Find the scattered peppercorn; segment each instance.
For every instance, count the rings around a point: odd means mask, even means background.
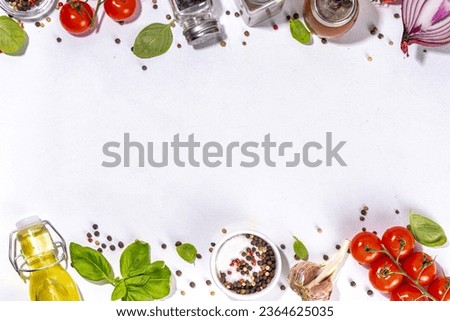
[[[103,249],[101,248],[97,248],[97,251],[101,253],[103,252]]]
[[[132,52],[134,51],[134,47],[132,47],[130,48]]]
[[[378,234],[377,231],[373,231],[373,234],[377,235]]]
[[[36,27],[40,27],[41,25],[41,23],[37,21],[36,20],[35,25]]]
[[[112,236],[108,235],[107,238],[108,241],[112,241]]]
[[[383,39],[384,37],[385,36],[381,33],[379,33],[378,36],[379,39]]]
[[[44,19],[48,22],[51,22],[51,17],[47,17]]]
[[[182,274],[182,271],[178,270],[177,269],[176,274],[179,278]]]
[[[191,281],[189,284],[191,288],[195,288],[196,284],[195,283]]]
[[[247,31],[244,31],[244,35],[247,37],[251,36],[250,35],[249,31],[245,30]]]
[[[286,248],[285,244],[281,244],[280,247],[282,250],[286,249]]]
[[[246,40],[245,42],[244,40],[242,43],[243,46],[246,46],[247,44]]]
[[[110,250],[115,251],[116,247],[114,245],[110,245]]]
[[[213,248],[211,246],[209,249],[210,254],[211,253],[213,252]]]
[[[216,245],[216,243],[214,242],[212,242],[210,243],[212,247],[215,247]]]
[[[202,255],[198,253],[196,255],[197,260],[198,259],[202,259]]]
[[[92,228],[95,230],[99,229],[98,228],[98,225],[97,224],[93,224]]]
[[[237,12],[236,11],[234,15],[236,16],[234,17],[239,17],[241,15]]]
[[[161,243],[161,248],[164,249],[168,248],[167,247],[167,246],[164,242],[162,245]]]
[[[158,9],[158,5],[156,4],[154,4],[153,7],[153,9],[156,9],[154,10]]]
[[[319,227],[318,226],[317,231],[318,233],[322,233],[322,229]]]
[[[183,291],[180,291],[180,294],[183,296],[186,294],[185,291],[181,290]]]
[[[301,259],[296,255],[294,255],[294,259],[298,261],[299,260]]]
[[[290,21],[291,20],[291,16],[289,15],[286,16],[287,21]]]
[[[100,236],[100,232],[99,231],[95,231],[94,234],[97,238],[98,237]]]
[[[95,245],[99,246],[100,244],[100,243],[97,239],[95,242]]]
[[[167,20],[171,20],[172,18],[170,14],[167,14],[166,17]]]
[[[377,31],[378,31],[377,27],[373,26],[370,30],[370,34],[372,35],[376,35]]]
[[[118,242],[118,247],[122,249],[124,247],[124,243],[121,241]]]
[[[92,238],[88,238],[88,242],[91,243],[93,242],[93,239]]]
[[[400,14],[396,13],[394,14],[394,18],[398,19],[399,17],[400,19]]]
[[[278,28],[279,28],[277,24],[274,24],[273,27],[274,30],[278,30]]]
[[[226,228],[222,228],[221,232],[224,234],[228,233],[227,232],[227,229]]]
[[[367,230],[364,226],[362,229],[363,232],[366,232]]]
[[[220,42],[220,46],[225,47],[226,46],[226,42],[223,40],[221,41]]]
[[[58,43],[61,43],[62,41],[63,40],[59,37],[56,38],[56,39]]]
[[[286,286],[285,285],[281,285],[280,288],[282,291],[286,290]]]
[[[143,71],[146,71],[147,70],[147,66],[145,65],[144,65],[141,67]]]
[[[360,216],[360,221],[365,221],[365,217],[364,216]],[[369,61],[371,61],[370,59]]]
[[[206,285],[209,286],[213,283],[209,280],[206,280]]]
[[[329,258],[328,255],[323,255],[323,259],[326,261],[328,261]]]
[[[119,26],[120,25],[124,25],[125,22],[123,21],[118,21]]]
[[[363,210],[368,211],[369,209],[367,205],[364,205],[363,208]]]
[[[180,241],[176,241],[175,246],[177,247],[181,245],[183,243]]]
[[[224,13],[226,13],[226,15],[230,15],[232,13],[228,10]]]
[[[294,13],[293,16],[294,19],[298,19],[299,18],[299,14],[298,13]]]
[[[365,216],[367,215],[367,210],[366,212],[363,208],[363,210],[361,210],[361,214]]]
[[[87,238],[92,238],[92,234],[89,232],[86,234]]]
[[[335,248],[338,250],[342,249],[340,248],[342,247],[338,244],[336,244]]]
[[[118,38],[116,38],[115,41],[116,44],[120,44],[121,42],[122,41]]]
[[[375,293],[371,290],[368,290],[367,293],[367,295],[371,296]]]
[[[102,243],[101,246],[104,250],[107,246],[105,243]]]
[[[389,40],[388,43],[391,47],[394,43],[392,40]]]
[[[323,44],[327,44],[327,42],[328,42],[326,38],[321,38],[321,43]]]
[[[356,287],[356,282],[355,281],[351,281],[350,283],[351,287]]]
[[[399,214],[400,213],[399,210],[395,210],[395,214]]]
[[[215,296],[215,292],[213,291],[211,291],[210,294],[211,296]]]

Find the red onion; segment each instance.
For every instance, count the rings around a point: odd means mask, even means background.
[[[404,28],[401,45],[401,49],[405,54],[409,56],[408,51],[408,46],[415,43],[420,45],[432,47],[442,46],[450,43],[450,0],[403,0],[402,5],[402,16]]]

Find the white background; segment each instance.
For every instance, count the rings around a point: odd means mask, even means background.
[[[174,44],[166,55],[150,60],[139,60],[129,51],[139,30],[151,22],[164,21],[170,10],[167,2],[159,0],[159,10],[152,9],[151,1],[144,0],[142,14],[135,22],[120,27],[105,16],[98,32],[83,38],[69,36],[60,26],[55,11],[51,16],[53,20],[40,29],[29,23],[25,25],[30,41],[25,55],[18,57],[0,55],[0,289],[0,300],[28,300],[27,290],[7,260],[8,235],[17,220],[33,212],[51,221],[68,240],[87,245],[85,235],[93,223],[100,224],[100,231],[128,243],[140,238],[152,244],[152,258],[165,260],[172,270],[182,269],[172,300],[181,300],[179,289],[188,292],[184,299],[221,300],[222,294],[211,297],[204,281],[209,277],[208,244],[221,238],[220,229],[255,228],[270,236],[278,244],[285,243],[289,249],[283,252],[292,265],[291,235],[299,236],[308,247],[313,261],[321,261],[324,254],[332,256],[336,244],[358,232],[363,226],[381,233],[393,224],[407,224],[407,213],[411,208],[438,221],[446,231],[450,231],[450,206],[449,93],[450,47],[430,49],[425,53],[415,45],[410,48],[411,57],[406,58],[398,47],[403,24],[392,16],[400,7],[377,8],[368,1],[361,1],[361,13],[356,25],[348,35],[324,45],[315,37],[313,46],[302,46],[291,38],[285,16],[299,10],[301,1],[289,1],[280,17],[274,20],[281,27],[276,32],[269,24],[256,28],[249,28],[232,14],[237,10],[233,2],[223,1],[218,13],[227,33],[227,45],[195,51],[186,44],[179,27],[174,28]],[[324,143],[326,131],[332,131],[335,139],[348,141],[341,153],[349,167],[289,168],[269,168],[261,164],[256,168],[179,168],[172,165],[166,168],[102,168],[102,145],[109,141],[123,141],[123,132],[129,132],[134,140],[158,143],[171,140],[177,132],[184,138],[193,132],[200,142],[261,141],[268,132],[276,142],[291,141],[298,147],[312,139]],[[371,298],[366,295],[369,285],[365,269],[349,259],[340,276],[335,300],[385,300],[379,293]],[[109,300],[112,287],[89,284],[70,269],[87,301]],[[195,244],[204,257],[194,266],[189,266],[177,257],[173,245],[178,240]],[[450,274],[449,247],[427,252],[438,256],[437,261]],[[364,203],[370,207],[366,222],[359,222],[359,210]],[[105,253],[118,272],[119,251]],[[386,36],[381,40],[368,32],[372,23]],[[294,302],[299,298],[287,290],[283,297]],[[281,291],[275,290],[270,299],[280,299]],[[191,280],[198,284],[193,290],[187,285]],[[351,278],[357,282],[356,289],[349,286]],[[168,243],[168,249],[164,251],[158,245]],[[250,38],[243,35],[245,30],[250,30]],[[317,233],[316,226],[322,227],[323,233]]]

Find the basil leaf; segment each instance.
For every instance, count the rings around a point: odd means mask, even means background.
[[[165,262],[163,261],[156,261],[152,263],[142,266],[138,269],[131,271],[129,275],[130,278],[136,276],[144,274],[150,274],[154,271],[158,269],[162,269],[165,265]]]
[[[20,26],[17,22],[7,16],[0,16],[0,50],[6,54],[14,54],[19,52],[24,46],[27,40],[27,35],[25,31]]]
[[[306,247],[298,238],[294,236],[295,242],[294,240],[293,247],[294,252],[300,259],[304,260],[307,260],[309,256],[309,255],[308,251]]]
[[[170,269],[159,261],[147,266],[146,273],[125,279],[125,284],[127,288],[127,293],[122,299],[126,301],[135,301],[152,300],[164,298],[170,293],[171,273]]]
[[[187,243],[183,243],[176,248],[178,255],[184,260],[189,263],[194,263],[196,258],[197,253],[197,249],[191,244]]]
[[[121,299],[127,294],[127,288],[125,284],[124,280],[120,280],[119,283],[116,284],[111,296],[111,300],[114,301]]]
[[[99,252],[93,249],[88,247],[84,247],[78,244],[74,243],[70,243],[70,254],[73,266],[80,275],[88,280],[93,281],[105,281],[114,284],[114,273],[112,268],[110,264],[103,255]]]
[[[447,237],[442,227],[438,224],[432,220],[419,214],[410,211],[410,224],[408,227],[417,241],[422,244],[429,247],[438,247],[444,245],[447,241]]]
[[[123,252],[120,258],[120,270],[123,278],[128,277],[130,273],[150,263],[150,248],[149,244],[141,241],[136,240],[135,242],[127,246]]]
[[[133,52],[137,57],[142,58],[150,58],[161,55],[167,52],[171,45],[173,41],[173,36],[171,28],[172,22],[168,24],[156,23],[151,24],[143,29],[138,35],[135,40],[133,48]]]
[[[303,44],[308,44],[311,40],[311,35],[307,28],[305,26],[300,20],[296,19],[291,19],[289,22],[290,26],[290,30],[292,37],[298,41]]]

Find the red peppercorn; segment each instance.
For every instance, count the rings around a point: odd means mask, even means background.
[[[274,30],[278,30],[278,28],[279,28],[277,24],[274,24],[273,27]]]

